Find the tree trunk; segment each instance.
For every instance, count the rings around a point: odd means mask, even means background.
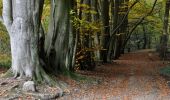
[[[100,52],[99,48],[98,50],[100,44],[99,39],[99,34],[100,34],[99,32],[95,33],[94,40],[93,41],[94,43],[93,46],[98,49],[96,51],[94,51],[95,59],[96,57],[95,61],[98,61],[95,63],[99,63],[100,59]],[[97,6],[98,2],[97,0],[91,0],[91,8],[94,8],[92,10],[96,11],[97,13],[98,14],[93,14],[91,15],[92,21],[93,22],[98,21],[98,23],[100,19],[99,18],[98,4]]]
[[[46,55],[48,59],[48,64],[53,68],[55,72],[62,72],[70,70],[71,67],[71,70],[73,66],[73,62],[75,61],[75,52],[76,48],[75,43],[75,36],[72,31],[72,27],[70,19],[70,11],[72,7],[72,0],[51,0],[51,16],[50,20],[49,31],[46,38],[45,45],[45,49]]]
[[[168,26],[169,18],[169,14],[170,4],[170,0],[166,0],[165,12],[164,19],[163,33],[161,37],[161,42],[160,40],[161,44],[160,44],[162,51],[161,49],[160,54],[161,58],[165,58],[165,54],[167,50],[168,37],[169,31],[168,27],[169,25]]]
[[[109,18],[109,1],[107,0],[101,0],[101,18],[102,22],[104,29],[103,27],[102,33],[101,44],[104,50],[102,50],[101,55],[102,56],[101,59],[102,59],[104,63],[105,63],[109,62],[107,60],[107,55],[109,47],[109,45],[108,41],[110,37],[110,33]]]
[[[39,57],[38,48],[39,32],[40,26],[40,22],[43,6],[44,0],[36,0],[38,1],[30,0],[3,0],[3,22],[7,29],[10,37],[11,48],[12,62],[12,70],[15,75],[15,77],[20,77],[24,76],[36,79],[36,80],[41,81],[46,80],[44,81],[49,81],[49,79],[47,75],[45,73],[43,69],[40,64]]]
[[[143,29],[143,43],[144,41],[143,45],[143,49],[146,49],[147,43],[147,39],[145,26],[146,25],[142,25]]]

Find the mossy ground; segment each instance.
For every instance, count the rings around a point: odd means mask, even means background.
[[[170,77],[170,65],[169,65],[165,67],[160,69],[160,74],[167,77]]]

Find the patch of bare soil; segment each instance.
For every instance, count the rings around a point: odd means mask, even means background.
[[[2,68],[0,66],[0,74],[6,72],[7,70],[8,69]]]
[[[156,53],[151,50],[145,50],[143,51],[135,52],[122,55],[118,60],[114,60],[112,64],[107,64],[99,66],[94,70],[96,71],[79,71],[77,72],[85,76],[89,77],[89,81],[80,81],[78,82],[69,78],[62,76],[58,77],[58,80],[61,80],[61,82],[66,82],[64,83],[68,86],[67,90],[67,94],[57,99],[62,100],[169,100],[170,96],[170,89],[167,84],[167,82],[164,78],[159,75],[159,69],[163,67],[168,63],[166,62],[162,63]],[[34,93],[23,93],[20,86],[23,84],[22,81],[18,80],[8,79],[2,79],[1,77],[0,82],[0,97],[9,97],[13,98],[10,100],[34,100],[35,98]],[[57,89],[45,86],[41,86],[40,85],[39,90],[40,93],[45,91],[45,93],[55,93],[58,91]]]

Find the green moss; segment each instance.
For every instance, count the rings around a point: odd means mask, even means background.
[[[94,81],[98,81],[96,79],[86,76],[79,74],[69,71],[64,71],[62,74],[65,76],[70,78],[78,82],[83,83],[93,83]]]
[[[170,66],[165,67],[160,69],[160,74],[166,76],[170,77]]]

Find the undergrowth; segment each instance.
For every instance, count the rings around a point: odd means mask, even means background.
[[[11,58],[9,54],[6,54],[0,53],[0,67],[7,68],[9,68],[11,65]]]
[[[160,73],[161,75],[170,77],[170,65],[168,66],[167,66],[163,68],[160,69]]]
[[[74,72],[66,71],[61,74],[72,79],[78,82],[83,83],[91,83],[98,82],[98,79],[97,79],[87,76],[82,75]]]

